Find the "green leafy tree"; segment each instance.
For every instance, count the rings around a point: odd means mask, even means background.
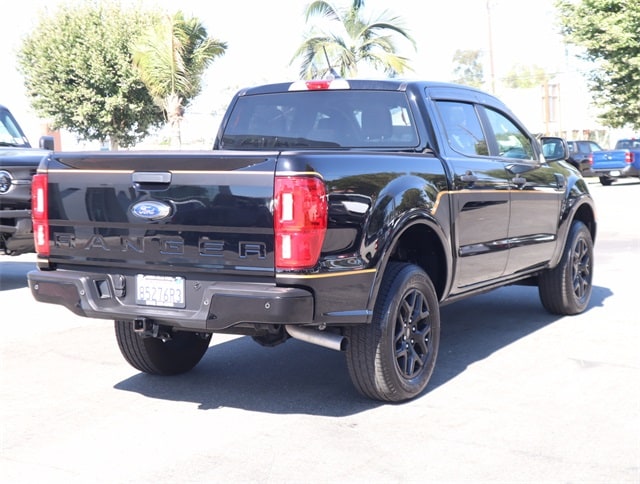
[[[544,69],[536,65],[532,66],[527,66],[516,64],[511,69],[505,77],[504,82],[505,85],[510,88],[530,88],[543,85],[549,78]]]
[[[408,59],[398,54],[398,50],[394,41],[396,37],[404,38],[415,46],[414,40],[403,26],[400,17],[391,16],[385,11],[377,19],[370,21],[363,17],[364,0],[352,0],[350,8],[344,9],[338,8],[328,1],[316,0],[308,4],[305,13],[305,21],[312,24],[305,39],[293,56],[291,64],[301,58],[300,77],[305,78],[319,77],[333,69],[343,77],[357,75],[360,64],[365,63],[393,77],[410,69]]]
[[[135,44],[133,60],[140,73],[142,79],[158,106],[162,108],[170,125],[174,128],[173,145],[180,145],[180,125],[185,109],[202,90],[202,75],[214,59],[224,54],[227,47],[226,43],[209,37],[205,28],[197,18],[186,18],[180,11],[171,16],[165,16],[150,29],[145,32]]]
[[[453,72],[454,74],[453,82],[479,88],[484,84],[484,79],[483,66],[481,60],[481,50],[456,50],[453,58],[454,68]]]
[[[151,129],[162,125],[164,120],[162,110],[157,107],[132,62],[131,39],[139,36],[157,17],[156,13],[135,9],[123,10],[117,3],[80,2],[62,5],[54,12],[42,12],[37,26],[24,40],[18,53],[18,67],[23,75],[27,94],[36,113],[51,124],[54,129],[64,128],[77,135],[79,140],[110,142],[112,149],[132,146],[148,135]]]
[[[560,0],[556,2],[563,34],[567,43],[575,45],[583,49],[582,57],[591,62],[594,67],[589,74],[589,80],[596,104],[604,110],[601,118],[604,124],[616,128],[630,126],[640,130],[640,0],[586,0],[578,1]]]

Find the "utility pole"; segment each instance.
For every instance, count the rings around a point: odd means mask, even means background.
[[[486,3],[487,14],[488,24],[488,31],[489,53],[490,70],[491,84],[491,92],[495,95],[495,74],[494,61],[493,42],[492,33],[491,10],[491,1],[487,0]]]

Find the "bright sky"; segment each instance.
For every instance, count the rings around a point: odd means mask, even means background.
[[[565,69],[565,50],[553,14],[553,0],[449,0],[445,2],[425,2],[418,13],[415,0],[366,0],[366,10],[372,18],[385,11],[402,18],[405,27],[416,40],[417,51],[407,49],[401,53],[410,58],[414,72],[407,77],[447,81],[452,78],[452,58],[457,49],[480,49],[484,52],[485,79],[489,78],[489,10],[491,17],[494,70],[499,79],[516,64],[541,66],[550,73]],[[199,0],[140,0],[150,5],[159,5],[171,12],[179,8],[186,14],[199,17],[212,37],[228,43],[227,53],[213,63],[206,75],[205,91],[192,106],[192,110],[208,112],[225,107],[236,88],[266,82],[290,81],[297,78],[298,65],[289,66],[292,55],[303,39],[306,29],[303,12],[310,0],[256,0],[203,2]],[[21,0],[4,3],[3,8],[3,25],[0,31],[0,65],[2,69],[2,89],[0,93],[0,103],[8,106],[23,124],[32,143],[37,143],[39,126],[24,95],[22,80],[16,70],[15,53],[23,36],[36,26],[39,12],[47,5],[50,10],[67,0]],[[334,0],[334,5],[349,6],[351,0]]]

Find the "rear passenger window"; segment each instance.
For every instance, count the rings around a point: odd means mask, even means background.
[[[528,136],[523,132],[510,120],[500,113],[496,111],[486,108],[486,113],[495,137],[499,152],[499,156],[507,158],[524,159],[535,160],[534,150]]]
[[[471,156],[478,155],[488,155],[487,143],[476,112],[472,104],[456,102],[441,101],[436,103],[446,132],[448,143],[452,149],[460,153]]]

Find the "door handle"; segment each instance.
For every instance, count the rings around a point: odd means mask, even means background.
[[[134,172],[132,175],[132,181],[135,183],[145,183],[162,184],[166,184],[170,183],[171,179],[171,172]]]
[[[171,172],[134,172],[131,179],[134,187],[138,189],[154,191],[163,190],[167,189],[171,182]]]

